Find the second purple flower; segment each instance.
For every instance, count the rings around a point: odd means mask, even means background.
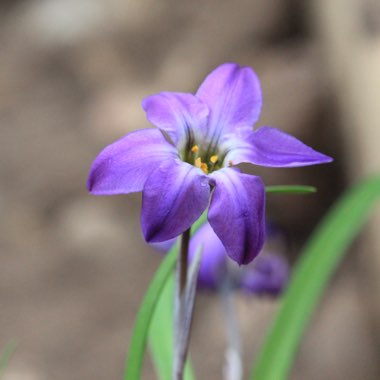
[[[316,151],[295,138],[275,128],[265,126],[253,131],[252,126],[259,118],[262,102],[261,90],[258,78],[251,68],[227,63],[218,67],[208,75],[195,94],[164,92],[147,97],[142,104],[149,121],[157,127],[132,132],[104,149],[93,163],[88,180],[88,189],[95,195],[108,195],[143,191],[141,224],[145,239],[150,242],[158,242],[168,240],[181,234],[191,226],[209,205],[208,219],[212,228],[223,244],[228,255],[239,264],[247,264],[258,254],[264,244],[265,218],[265,187],[260,177],[242,173],[235,165],[245,163],[273,167],[295,167],[331,162],[331,158]]]

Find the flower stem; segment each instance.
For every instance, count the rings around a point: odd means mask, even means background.
[[[187,281],[188,263],[189,242],[190,240],[190,232],[191,228],[187,229],[182,235],[181,240],[181,247],[180,254],[178,259],[179,283],[179,295],[181,296],[183,293],[185,289]]]
[[[192,315],[193,301],[187,306],[188,296],[188,267],[189,245],[191,227],[183,233],[181,239],[181,245],[177,263],[176,284],[176,291],[174,323],[174,347],[173,380],[183,380],[183,373],[187,355]],[[186,318],[191,322],[187,324]]]

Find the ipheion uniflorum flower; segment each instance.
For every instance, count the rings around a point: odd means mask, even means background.
[[[255,258],[263,246],[265,230],[265,187],[260,177],[243,173],[236,165],[244,163],[270,167],[296,167],[331,162],[331,158],[314,150],[292,136],[272,127],[262,127],[254,130],[253,125],[259,119],[262,103],[262,95],[258,77],[251,68],[232,63],[227,63],[218,67],[208,75],[194,95],[189,93],[163,92],[145,98],[142,104],[148,119],[155,127],[132,132],[105,148],[93,162],[88,181],[88,189],[94,195],[109,195],[143,191],[141,223],[145,239],[150,242],[164,241],[180,235],[194,223],[208,206],[208,222],[223,244],[228,255],[239,264],[247,264]]]

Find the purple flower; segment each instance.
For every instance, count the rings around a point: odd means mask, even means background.
[[[246,293],[261,296],[267,295],[272,296],[278,296],[282,292],[288,281],[289,273],[289,268],[285,259],[281,256],[272,252],[264,247],[262,254],[251,263],[243,267],[239,267],[226,256],[226,251],[222,243],[209,224],[205,223],[195,234],[190,240],[189,259],[191,261],[195,254],[199,246],[202,246],[202,253],[200,269],[198,277],[198,286],[203,289],[215,290],[224,286],[239,289]],[[268,239],[268,243],[276,238],[269,230]]]
[[[271,296],[277,296],[281,294],[287,284],[289,276],[289,268],[287,263],[283,257],[272,253],[266,253],[261,255],[251,264],[246,268],[250,268],[241,273],[239,287],[245,292],[249,294],[254,294],[260,296],[268,295]]]
[[[270,127],[262,127],[254,131],[251,126],[258,120],[262,102],[259,80],[252,69],[232,63],[227,63],[218,67],[206,77],[196,94],[165,92],[147,97],[142,104],[148,118],[157,128],[139,130],[131,133],[105,148],[93,162],[88,181],[88,188],[92,194],[107,195],[143,191],[141,220],[144,237],[149,242],[158,242],[168,240],[181,234],[191,226],[209,205],[208,219],[211,226],[222,242],[228,255],[239,264],[247,264],[260,252],[264,241],[265,187],[260,177],[242,173],[234,166],[242,162],[271,167],[295,167],[330,162],[331,158],[315,151],[290,135]]]

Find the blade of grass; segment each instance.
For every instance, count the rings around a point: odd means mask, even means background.
[[[130,347],[127,359],[124,375],[124,380],[135,380],[140,379],[142,366],[144,355],[147,336],[151,318],[154,312],[157,301],[168,277],[170,276],[176,263],[177,253],[176,247],[173,247],[169,253],[166,256],[154,276],[150,284],[138,311],[135,322],[130,343]]]
[[[266,192],[269,193],[275,193],[294,194],[307,194],[316,193],[317,189],[316,188],[312,186],[294,185],[281,185],[277,186],[266,186]]]
[[[160,380],[165,380],[170,379],[172,374],[173,352],[173,326],[174,274],[168,280],[161,294],[152,319],[150,324],[149,333],[149,345],[154,365]],[[193,371],[188,361],[186,362],[184,376],[185,380],[193,380],[195,379]]]
[[[128,355],[127,356],[123,380],[136,380],[140,379],[142,366],[150,323],[157,303],[161,293],[168,279],[172,273],[177,259],[177,248],[175,245],[165,257],[155,274],[149,286],[138,311],[132,333]],[[194,232],[206,221],[207,215],[205,212],[194,224],[192,229]]]
[[[337,266],[344,256],[346,250],[367,220],[375,202],[380,198],[380,177],[376,176],[361,183],[350,190],[338,201],[319,226],[305,247],[299,262],[294,271],[291,282],[288,287],[277,316],[259,354],[251,375],[251,379],[258,380],[285,380],[288,375],[303,333],[312,314],[329,280]]]
[[[153,317],[150,324],[149,331],[149,346],[155,369],[160,380],[170,379],[172,371],[173,345],[173,307],[174,285],[174,276],[170,276],[165,285],[161,293],[160,298],[156,306]]]
[[[17,345],[15,341],[10,341],[6,346],[3,351],[0,357],[0,378],[3,376],[4,372],[5,371],[8,364],[16,349]]]

